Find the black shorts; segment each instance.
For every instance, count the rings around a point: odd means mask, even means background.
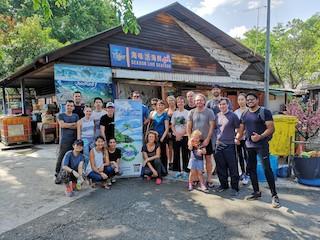
[[[210,140],[208,145],[206,147],[206,154],[204,155],[210,155],[214,153],[211,140]],[[201,144],[203,141],[204,140],[201,140]]]

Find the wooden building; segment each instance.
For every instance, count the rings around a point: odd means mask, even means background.
[[[234,101],[238,92],[253,90],[260,91],[262,101],[263,100],[264,60],[261,56],[254,55],[252,51],[231,37],[177,2],[164,8],[151,13],[138,19],[142,32],[138,35],[125,34],[120,26],[105,31],[83,40],[38,57],[33,63],[19,70],[12,75],[0,81],[1,88],[21,87],[24,93],[25,88],[34,88],[38,96],[49,96],[55,94],[54,77],[54,64],[61,63],[77,65],[112,67],[112,80],[116,90],[115,98],[127,98],[131,90],[141,90],[146,98],[153,97],[160,97],[165,98],[169,93],[182,94],[189,90],[201,91],[208,94],[212,84],[217,83],[223,87],[224,94]],[[128,48],[135,48],[147,51],[156,51],[170,56],[170,70],[154,69],[114,66],[112,62],[110,46],[114,44]],[[270,77],[270,84],[277,83],[277,79],[271,72]]]

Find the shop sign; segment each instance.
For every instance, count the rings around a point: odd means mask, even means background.
[[[141,169],[142,165],[142,156],[141,151],[143,140],[142,106],[142,102],[126,99],[115,99],[115,137],[117,142],[117,146],[121,149],[122,156],[120,164],[120,167],[124,177],[135,176],[140,176]]]
[[[170,71],[172,68],[172,62],[171,55],[168,53],[143,49],[127,47],[116,45],[110,44],[110,53],[111,65],[115,67],[133,68],[138,69],[151,70]]]

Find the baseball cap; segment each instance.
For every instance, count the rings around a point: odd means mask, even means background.
[[[213,84],[212,87],[213,88],[219,88],[221,87],[217,84]]]
[[[75,140],[73,144],[75,145],[79,145],[83,146],[84,144],[83,140],[79,139],[77,140]]]
[[[106,108],[112,107],[113,109],[114,107],[114,103],[110,102],[109,102],[106,104]]]

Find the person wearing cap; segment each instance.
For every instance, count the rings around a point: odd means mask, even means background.
[[[64,156],[62,164],[62,168],[59,174],[59,178],[60,177],[62,182],[64,183],[66,188],[65,191],[66,196],[70,197],[73,196],[74,192],[73,192],[75,188],[79,191],[81,189],[81,185],[83,181],[83,169],[84,157],[81,152],[83,149],[83,141],[81,140],[75,140],[72,146],[73,150],[68,151]]]
[[[100,124],[100,129],[101,135],[105,140],[107,142],[111,139],[115,137],[114,134],[114,103],[110,102],[109,101],[106,105],[106,109],[107,113],[103,116],[101,117]]]

